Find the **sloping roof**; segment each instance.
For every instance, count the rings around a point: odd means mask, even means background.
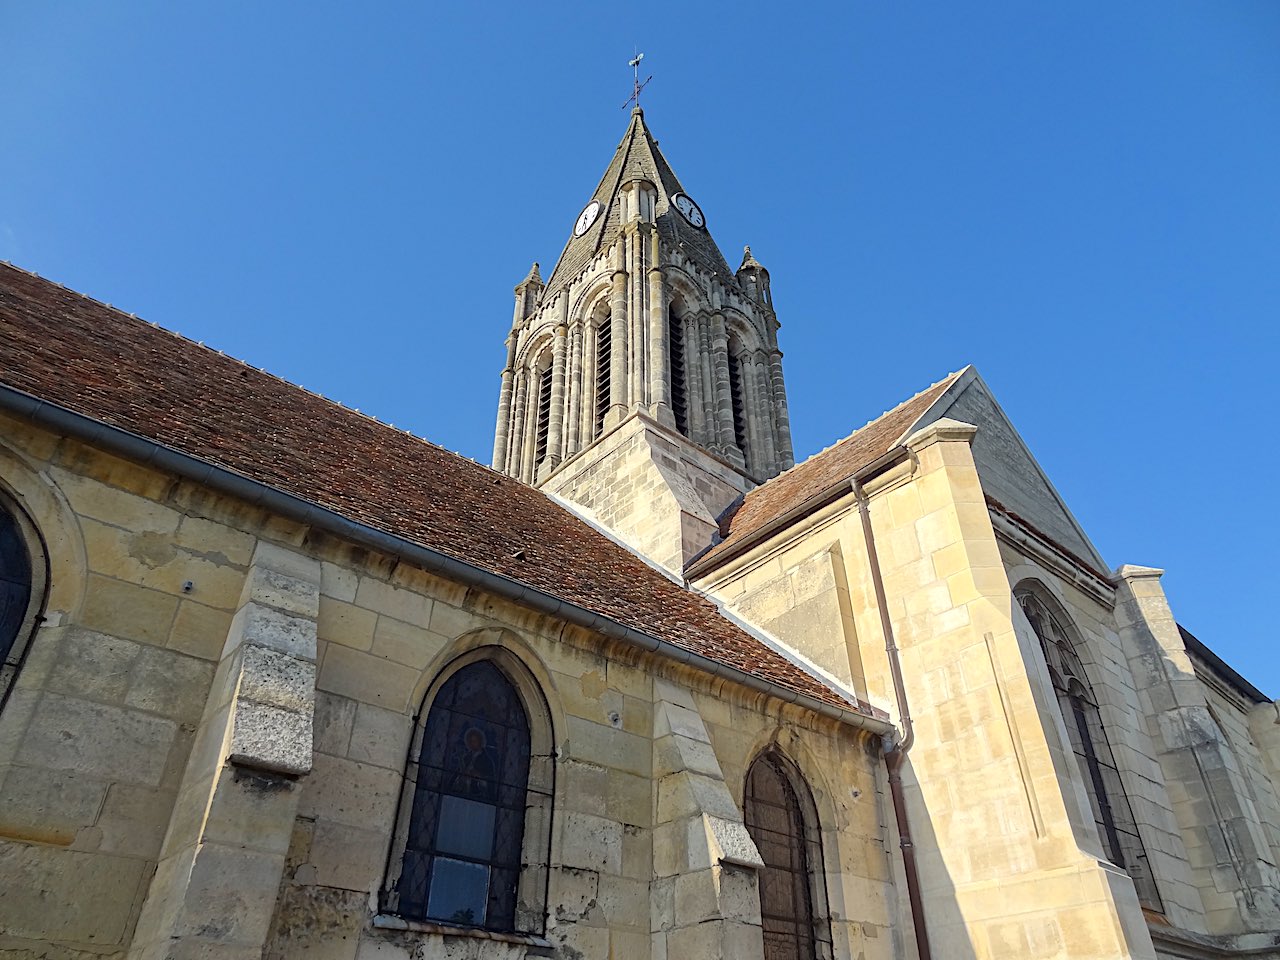
[[[688,569],[701,575],[711,570],[767,525],[850,478],[860,470],[888,453],[961,375],[961,371],[951,375],[872,421],[846,438],[745,494],[739,506],[721,518],[720,541],[691,563]]]
[[[342,406],[225,355],[12,266],[0,262],[0,382],[45,401],[156,442],[303,499],[355,521],[543,591],[662,640],[823,702],[873,715],[880,713],[865,704],[851,705],[824,684],[719,614],[713,604],[682,588],[535,489],[414,436]]]
[[[1263,693],[1224,661],[1206,645],[1182,625],[1178,624],[1178,630],[1188,652],[1199,659],[1241,694],[1256,704],[1272,702],[1271,698]]]
[[[707,269],[722,276],[726,282],[734,282],[734,274],[707,230],[693,227],[670,205],[671,196],[685,191],[648,129],[641,109],[635,108],[626,132],[596,189],[584,205],[594,199],[600,202],[604,212],[581,237],[570,237],[548,281],[544,298],[548,298],[573,280],[597,256],[611,245],[621,230],[619,191],[622,186],[637,178],[649,180],[657,187],[656,224],[662,242],[677,246]]]

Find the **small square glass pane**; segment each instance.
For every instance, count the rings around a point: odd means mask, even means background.
[[[431,918],[445,922],[468,926],[481,926],[485,923],[488,894],[489,866],[453,860],[438,856],[434,861],[427,915]]]
[[[455,796],[443,796],[441,800],[440,815],[435,848],[437,852],[450,853],[461,856],[489,860],[493,854],[493,840],[496,808],[492,805]]]

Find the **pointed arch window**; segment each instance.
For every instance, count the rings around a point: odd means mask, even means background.
[[[598,321],[596,336],[596,392],[594,416],[594,432],[596,436],[600,435],[610,403],[611,377],[611,318],[606,315]]]
[[[740,353],[731,351],[729,357],[729,372],[732,420],[735,442],[746,461],[750,463],[747,435],[746,406],[743,388],[742,362]]]
[[[32,601],[42,597],[46,577],[41,555],[33,555],[32,549],[38,544],[38,534],[25,516],[6,502],[8,498],[0,494],[0,707],[2,707],[23,660],[30,637],[34,631],[40,604]]]
[[[535,465],[543,462],[547,456],[551,410],[552,390],[552,367],[549,362],[541,371],[538,376],[536,415],[535,452],[534,461]]]
[[[1071,744],[1077,759],[1099,835],[1109,859],[1128,873],[1133,880],[1141,905],[1161,913],[1163,908],[1145,849],[1104,728],[1098,703],[1065,618],[1055,613],[1035,591],[1019,591],[1017,598],[1040,643]]]
[[[407,919],[502,932],[539,933],[543,924],[551,797],[549,728],[534,730],[522,696],[508,675],[492,659],[479,659],[454,671],[440,686],[416,735],[401,803],[401,827],[392,854],[399,867],[389,872],[383,907]]]
[[[685,436],[689,436],[685,338],[684,337],[684,319],[673,310],[668,312],[669,346],[669,363],[671,406],[677,429]]]
[[[758,756],[749,769],[744,790],[744,813],[746,826],[764,862],[764,869],[758,874],[765,960],[824,960],[832,955],[829,922],[827,918],[820,835],[812,798],[797,768],[775,749]]]

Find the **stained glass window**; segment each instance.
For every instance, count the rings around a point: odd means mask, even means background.
[[[813,875],[803,809],[783,760],[771,753],[765,753],[753,763],[748,773],[744,798],[745,823],[765,865],[759,876],[759,886],[763,931],[765,960],[815,960],[817,947],[811,887]]]
[[[1162,905],[1146,853],[1105,732],[1097,700],[1073,641],[1061,622],[1035,594],[1019,593],[1018,600],[1039,640],[1047,664],[1071,745],[1076,757],[1100,837],[1110,860],[1130,874],[1143,907],[1162,912]]]
[[[398,884],[398,912],[405,917],[501,931],[514,931],[530,764],[530,731],[528,718],[515,688],[498,667],[486,659],[460,669],[443,684],[430,709],[424,726],[403,862]]]
[[[0,666],[13,666],[18,652],[17,641],[30,604],[32,585],[32,574],[30,558],[18,524],[13,516],[0,505]]]

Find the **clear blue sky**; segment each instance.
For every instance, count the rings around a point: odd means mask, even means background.
[[[549,269],[624,130],[633,44],[647,53],[646,118],[732,264],[746,242],[772,272],[799,456],[814,452],[953,369],[975,363],[1108,561],[1164,566],[1176,616],[1266,692],[1280,696],[1274,612],[1279,460],[1273,436],[1280,288],[1280,4],[1275,1],[1014,3],[641,4],[9,3],[0,4],[0,256],[487,462],[512,289],[535,259]]]

